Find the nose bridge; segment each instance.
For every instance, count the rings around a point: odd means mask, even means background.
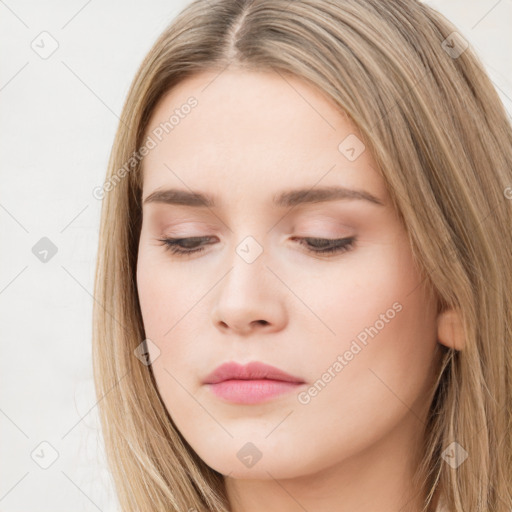
[[[230,287],[233,287],[246,295],[264,291],[265,283],[267,282],[268,272],[266,265],[268,262],[268,251],[264,249],[263,242],[258,241],[253,235],[246,235],[234,247],[234,252],[230,258],[231,270],[227,277]]]
[[[231,246],[234,252],[229,259],[230,264],[233,268],[231,273],[236,273],[241,280],[250,279],[258,273],[261,279],[268,271],[265,266],[269,261],[270,250],[269,243],[269,239],[272,238],[272,232],[268,233],[268,225],[262,220],[264,216],[258,205],[248,201],[246,204],[237,209],[239,214],[241,209],[244,210],[242,215],[239,215],[238,220],[232,226],[231,237],[234,242]]]
[[[257,235],[258,239],[251,235],[246,235],[236,246],[235,251],[241,260],[242,260],[248,265],[253,265],[255,262],[257,266],[261,266],[261,261],[267,259],[266,256],[262,257],[266,252],[263,245],[264,243],[262,235]]]
[[[256,325],[265,325],[267,329],[274,328],[282,324],[284,317],[284,309],[275,283],[271,281],[276,279],[266,267],[269,262],[269,252],[264,248],[263,243],[259,241],[252,235],[246,235],[235,245],[233,252],[227,263],[230,269],[228,273],[221,282],[216,297],[213,319],[218,326],[227,327],[240,332],[245,331]]]

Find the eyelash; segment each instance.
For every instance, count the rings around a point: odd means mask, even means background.
[[[356,237],[351,237],[339,239],[330,239],[310,237],[298,238],[293,238],[299,240],[302,245],[306,245],[308,251],[317,255],[331,255],[343,253],[352,250],[356,241]],[[181,256],[185,256],[198,253],[204,250],[204,246],[192,249],[187,249],[183,248],[182,243],[207,241],[213,237],[206,236],[201,237],[175,238],[165,238],[159,240],[165,248],[175,255]],[[316,248],[312,248],[308,241],[323,244],[336,244],[320,249]]]

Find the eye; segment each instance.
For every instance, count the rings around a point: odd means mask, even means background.
[[[296,238],[301,245],[305,245],[308,251],[313,253],[322,255],[327,254],[329,255],[346,252],[353,249],[356,239],[356,237],[352,237],[337,239],[329,239],[309,237],[304,237],[302,238]]]
[[[174,254],[181,255],[185,255],[199,252],[204,250],[204,246],[197,247],[197,243],[206,242],[212,238],[208,236],[198,236],[200,237],[177,238],[170,238],[158,239],[164,245],[166,250],[170,250]]]
[[[305,245],[308,251],[317,254],[334,254],[346,252],[353,248],[357,237],[351,237],[339,239],[329,239],[309,237],[298,238],[294,236],[293,240],[298,240],[301,245]],[[158,239],[166,249],[177,255],[186,255],[200,252],[204,250],[204,243],[215,237],[204,236],[200,237],[176,238],[170,238]]]

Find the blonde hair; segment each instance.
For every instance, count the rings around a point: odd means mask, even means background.
[[[178,431],[159,396],[150,366],[141,363],[133,353],[145,338],[136,285],[137,250],[141,223],[141,177],[139,152],[150,116],[161,96],[185,78],[204,70],[223,71],[229,65],[249,70],[271,70],[301,78],[322,91],[352,119],[379,166],[409,237],[411,250],[438,299],[439,311],[454,307],[463,319],[465,348],[459,352],[445,347],[425,433],[424,457],[416,478],[427,511],[436,490],[441,488],[448,510],[456,512],[511,511],[512,307],[512,130],[501,102],[475,53],[453,34],[455,27],[436,11],[415,0],[195,0],[183,10],[157,40],[140,67],[129,90],[111,154],[103,200],[95,284],[93,320],[93,368],[106,452],[123,511],[230,511],[222,475],[205,464]],[[442,454],[455,441],[469,454],[457,469],[444,462]]]

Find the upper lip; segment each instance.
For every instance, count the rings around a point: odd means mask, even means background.
[[[235,362],[231,361],[222,364],[204,378],[203,384],[215,384],[227,380],[236,379],[240,380],[267,379],[275,380],[298,383],[303,383],[304,380],[289,374],[273,366],[260,362],[254,361],[245,365],[241,365]]]

